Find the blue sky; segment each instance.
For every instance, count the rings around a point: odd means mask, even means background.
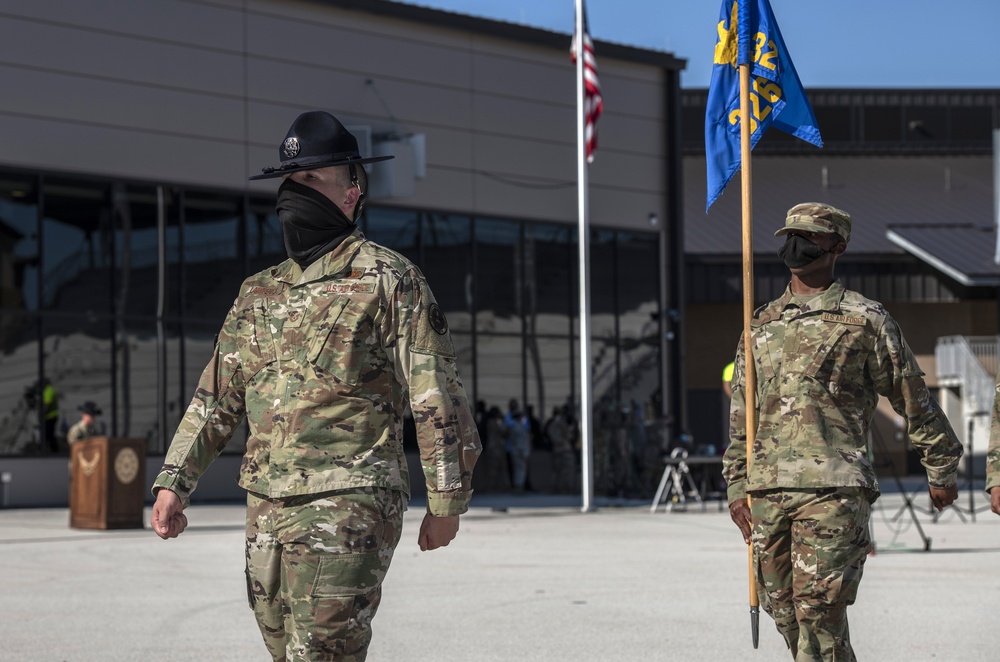
[[[989,44],[995,42],[996,27],[1000,25],[1000,0],[771,0],[771,5],[802,82],[807,87],[931,87],[1000,88],[1000,66]],[[707,87],[711,73],[711,61],[721,0],[586,0],[592,36],[598,39],[669,52],[689,61],[681,79],[682,87]],[[396,0],[456,12],[527,25],[569,34],[572,30],[574,0]]]

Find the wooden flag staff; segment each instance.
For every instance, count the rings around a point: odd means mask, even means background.
[[[749,481],[757,419],[756,388],[756,375],[750,326],[754,310],[754,286],[753,263],[751,161],[750,100],[750,64],[741,64],[739,68],[741,157],[743,281],[743,339],[745,366],[746,480]],[[753,546],[751,541],[748,547],[749,599],[753,648],[759,648],[759,601],[753,563]],[[751,498],[748,492],[747,497],[748,510],[751,505]]]

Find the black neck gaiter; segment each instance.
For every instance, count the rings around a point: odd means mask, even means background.
[[[802,268],[831,251],[826,250],[819,246],[798,235],[789,235],[786,240],[785,244],[778,250],[778,255],[789,268]]]
[[[349,220],[341,209],[320,192],[286,178],[279,188],[276,209],[280,221],[287,255],[304,269],[338,246],[356,227],[353,221]]]

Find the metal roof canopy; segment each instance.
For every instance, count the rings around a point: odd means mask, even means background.
[[[889,241],[961,284],[969,287],[986,286],[1000,286],[1000,267],[993,261],[996,242],[996,228],[986,225],[960,224],[956,225],[890,225],[885,235]]]

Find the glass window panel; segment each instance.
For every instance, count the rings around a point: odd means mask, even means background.
[[[422,266],[418,250],[417,240],[419,227],[419,215],[417,211],[380,208],[375,208],[365,211],[366,222],[365,233],[367,238],[385,247],[398,252],[414,262],[418,266]]]
[[[159,447],[158,398],[157,332],[155,321],[151,319],[140,320],[130,319],[126,333],[118,336],[125,341],[118,343],[118,406],[116,410],[117,434],[123,437],[144,438],[150,443],[148,450],[155,451]],[[173,429],[164,436],[172,438]]]
[[[0,308],[8,310],[38,310],[38,243],[36,178],[4,173],[0,173]]]
[[[183,233],[185,272],[182,292],[185,316],[221,323],[238,292],[241,283],[249,274],[240,249],[242,242],[242,199],[236,196],[186,190],[184,198],[185,207]]]
[[[660,387],[660,352],[658,312],[659,308],[659,238],[657,234],[620,232],[617,237],[619,273],[618,281],[620,394],[623,406],[646,408],[653,395]]]
[[[122,412],[120,400],[116,409],[112,379],[114,361],[122,356],[115,357],[112,340],[112,317],[106,313],[89,319],[81,315],[66,315],[46,324],[46,376],[55,388],[59,399],[60,415],[59,436],[64,439],[69,427],[80,420],[79,406],[88,401],[94,402],[102,412],[97,424],[109,435],[113,432],[114,412]],[[155,387],[155,361],[152,373],[148,374],[148,386]],[[139,383],[138,388],[145,388],[147,384]],[[49,331],[49,327],[55,327],[55,332]]]
[[[572,226],[545,224],[526,224],[525,229],[525,239],[524,252],[528,334],[557,335],[568,335],[571,331],[571,316],[578,300],[577,293],[574,289],[575,278],[573,271],[579,267],[575,260],[575,249],[571,248],[570,240],[576,228]]]
[[[616,259],[615,252],[615,231],[598,229],[592,229],[588,263],[590,278],[590,287],[591,335],[597,338],[615,338],[615,279]]]
[[[523,403],[523,381],[521,355],[522,351],[521,336],[504,335],[478,334],[477,339],[477,385],[475,398],[486,403],[487,409],[491,406],[497,406],[503,411],[507,411],[509,399],[514,398]]]
[[[471,330],[472,294],[473,281],[471,249],[471,227],[468,217],[428,213],[422,217],[423,272],[437,301],[444,312],[453,331],[467,331]]]
[[[37,178],[0,172],[0,376],[0,456],[38,452],[38,410],[35,405],[39,370],[39,337],[42,331],[36,311],[39,305],[38,286],[39,247],[38,236]]]
[[[573,356],[569,338],[528,338],[527,352],[527,398],[528,404],[534,405],[536,416],[545,421],[552,412],[553,407],[560,407],[572,400],[572,395],[575,391],[573,382],[577,369],[574,363],[578,359]]]
[[[0,373],[3,377],[0,381],[0,456],[38,452],[37,431],[38,414],[35,405],[35,388],[38,378],[38,358],[39,350],[37,313],[5,307],[0,309]]]
[[[476,295],[476,326],[478,331],[522,334],[522,270],[520,249],[520,224],[512,221],[477,219],[475,223]]]
[[[116,184],[112,187],[111,200],[113,218],[115,252],[112,296],[115,303],[116,312],[146,317],[155,317],[158,303],[158,235],[157,220],[158,208],[156,187],[150,186],[127,186]]]
[[[109,249],[110,212],[109,187],[105,183],[46,177],[43,188],[45,217],[43,231],[44,245],[44,307],[64,313],[83,312],[110,313],[112,304],[109,266],[111,262],[111,253]]]
[[[287,257],[280,225],[280,221],[274,209],[275,200],[267,198],[251,198],[246,232],[247,240],[247,251],[249,266],[249,274],[256,273],[268,267],[283,262]]]

